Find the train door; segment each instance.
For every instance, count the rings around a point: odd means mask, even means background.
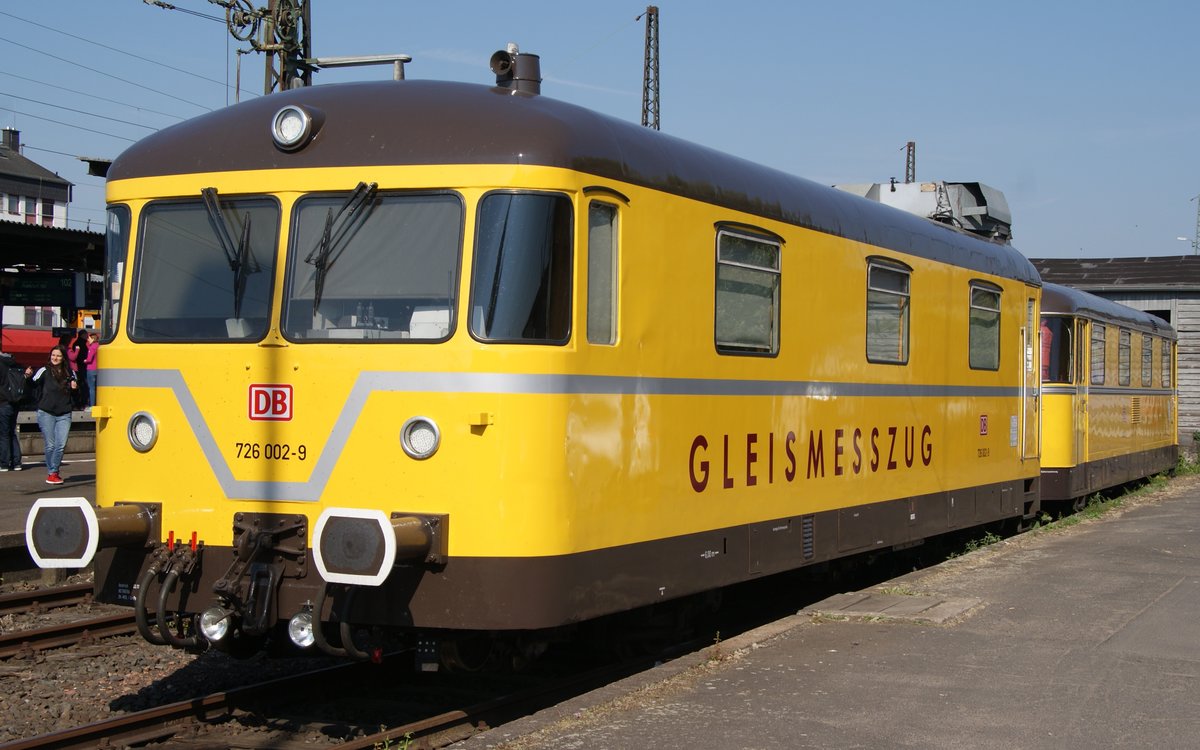
[[[1037,459],[1040,455],[1040,422],[1039,405],[1040,401],[1041,349],[1039,335],[1039,315],[1037,289],[1027,288],[1025,304],[1026,316],[1021,334],[1023,355],[1021,426],[1021,454],[1023,459]]]
[[[1073,466],[1081,466],[1086,460],[1087,453],[1088,417],[1088,407],[1091,359],[1090,354],[1090,332],[1087,321],[1083,319],[1076,319],[1074,323],[1075,329],[1075,361],[1074,376],[1075,394],[1073,408]]]

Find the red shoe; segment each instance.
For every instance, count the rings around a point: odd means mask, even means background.
[[[56,472],[48,475],[46,482],[47,484],[56,485],[63,484],[64,482],[63,478]]]

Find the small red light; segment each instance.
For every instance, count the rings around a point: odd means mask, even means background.
[[[196,531],[193,531],[191,535],[190,549],[194,552],[197,550],[197,544],[198,536]]]
[[[174,551],[175,545],[175,539],[174,530],[168,532],[168,538],[167,542],[168,550]]]
[[[374,664],[382,664],[382,647],[376,647],[371,649],[371,662]]]

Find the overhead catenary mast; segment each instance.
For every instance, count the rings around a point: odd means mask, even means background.
[[[634,20],[646,18],[642,110],[641,125],[660,130],[659,71],[659,39],[658,6],[647,6],[646,11]]]

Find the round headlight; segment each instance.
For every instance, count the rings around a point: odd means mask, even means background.
[[[220,641],[228,634],[233,613],[228,610],[218,607],[212,607],[201,614],[199,620],[199,628],[201,632],[209,641],[214,642]]]
[[[147,452],[155,445],[158,435],[158,426],[156,421],[148,412],[138,412],[131,417],[128,426],[128,438],[133,448],[140,452]]]
[[[400,437],[402,447],[406,454],[415,459],[421,460],[429,458],[437,451],[440,443],[440,433],[436,425],[431,419],[424,417],[413,417],[406,421],[403,426]]]
[[[287,628],[289,639],[298,647],[303,649],[311,647],[315,642],[313,618],[310,611],[305,610],[296,614],[289,620]]]
[[[300,107],[293,105],[289,105],[279,110],[272,119],[272,137],[278,147],[285,150],[294,150],[305,144],[312,132],[312,117]]]

